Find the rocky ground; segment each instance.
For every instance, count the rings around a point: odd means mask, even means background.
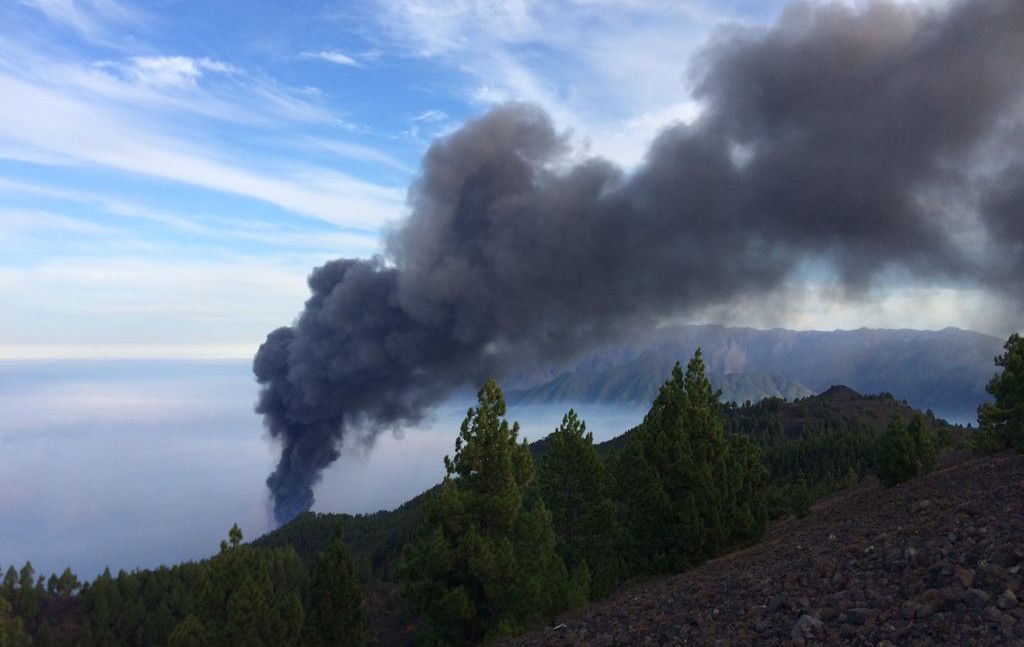
[[[507,645],[793,645],[816,644],[915,645],[1024,645],[1024,593],[1021,589],[1024,563],[1024,456],[1003,454],[954,462],[929,475],[887,490],[870,480],[817,504],[808,518],[777,524],[760,544],[712,561],[681,575],[639,583],[558,622],[557,626],[509,640]]]

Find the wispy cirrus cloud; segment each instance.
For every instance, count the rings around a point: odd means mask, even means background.
[[[202,241],[224,244],[224,249],[230,249],[231,243],[252,242],[279,249],[307,251],[312,250],[363,256],[380,252],[380,240],[376,230],[348,231],[328,227],[313,231],[308,227],[279,221],[218,215],[206,212],[192,213],[177,213],[117,197],[93,192],[58,188],[0,178],[0,190],[10,196],[24,194],[53,198],[76,207],[74,211],[85,211],[115,218],[105,218],[106,225],[85,217],[63,215],[54,210],[24,209],[0,209],[0,239],[47,235],[53,231],[65,231],[92,237],[77,241],[105,252],[123,252],[127,246],[136,249],[147,245],[140,234],[128,225],[133,221],[143,221],[159,227],[158,234],[177,233],[190,236],[189,242]]]
[[[238,69],[231,65],[204,57],[199,59],[183,56],[138,56],[132,58],[129,65],[124,66],[125,71],[138,82],[144,85],[178,87],[194,87],[201,76],[209,72],[222,74],[239,73]]]
[[[111,31],[118,27],[137,27],[145,23],[146,15],[136,7],[114,0],[19,0],[19,4],[30,7],[42,13],[49,20],[73,30],[88,41],[104,45],[116,45]]]
[[[449,117],[445,112],[436,109],[432,109],[423,112],[412,118],[414,122],[434,123],[447,121]]]
[[[404,55],[429,59],[459,72],[465,81],[461,89],[467,101],[486,107],[514,99],[542,104],[559,125],[573,129],[578,146],[630,166],[637,164],[657,130],[675,121],[692,119],[700,110],[690,99],[691,84],[688,76],[689,58],[722,23],[744,21],[740,16],[699,0],[667,4],[662,2],[585,0],[558,3],[461,0],[441,5],[423,0],[380,0],[380,29],[390,37],[391,46]],[[777,11],[783,0],[764,3],[765,11]]]
[[[196,83],[206,73],[237,77],[233,68],[217,61],[179,57],[137,57],[119,65],[88,66],[29,57],[26,65],[0,64],[0,94],[19,97],[19,102],[0,102],[0,157],[6,149],[63,164],[94,165],[160,178],[264,201],[296,213],[346,227],[377,228],[402,214],[405,188],[384,186],[327,168],[318,168],[284,159],[263,156],[257,167],[243,151],[197,144],[195,125],[181,122],[181,109],[201,117],[222,121],[238,116],[237,124],[247,127],[274,127],[317,120],[330,126],[333,116],[298,97],[258,83],[207,92]]]
[[[0,101],[0,242],[0,287],[8,317],[0,329],[0,357],[243,356],[251,354],[268,325],[289,314],[304,297],[309,267],[338,255],[365,256],[380,252],[379,230],[405,212],[405,178],[413,173],[409,165],[376,146],[366,129],[354,126],[330,94],[312,90],[307,82],[289,83],[273,70],[231,50],[225,55],[135,43],[135,47],[110,47],[103,41],[141,23],[143,17],[97,2],[46,2],[0,7],[0,14],[25,27],[0,34],[0,95],[17,101]],[[46,37],[72,28],[81,39]]]
[[[318,60],[338,65],[353,67],[360,67],[361,65],[357,59],[336,50],[322,50],[320,51],[311,51],[303,52],[299,57],[303,59],[309,59]]]

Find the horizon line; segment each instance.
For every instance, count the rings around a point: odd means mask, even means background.
[[[0,344],[0,362],[47,361],[237,361],[243,360],[252,361],[260,343],[252,344],[15,344]],[[939,328],[881,327],[864,326],[853,328],[790,328],[782,326],[763,327],[714,323],[695,323],[667,322],[651,328],[652,332],[675,327],[716,327],[767,332],[779,330],[802,333],[821,333],[854,332],[862,330],[890,331],[939,332],[945,330],[955,330],[994,337],[998,335],[952,325]]]

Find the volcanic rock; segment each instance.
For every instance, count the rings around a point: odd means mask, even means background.
[[[1002,454],[947,464],[931,474],[888,489],[869,479],[814,506],[808,518],[777,521],[759,544],[722,556],[683,574],[660,577],[624,586],[618,593],[583,610],[558,619],[568,630],[540,630],[504,642],[520,647],[577,645],[698,644],[760,645],[827,644],[906,645],[933,644],[1024,645],[1024,608],[1020,603],[1024,538],[1024,455]],[[586,626],[585,638],[576,631]]]

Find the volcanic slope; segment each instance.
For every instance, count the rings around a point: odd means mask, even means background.
[[[872,478],[817,504],[807,518],[779,523],[759,544],[714,560],[685,573],[634,584],[578,613],[562,618],[555,627],[521,636],[505,644],[517,646],[722,644],[727,645],[842,644],[899,645],[950,644],[963,645],[1024,645],[1024,593],[1021,589],[1024,556],[1024,456],[1004,454],[951,463],[926,476],[886,490]]]

